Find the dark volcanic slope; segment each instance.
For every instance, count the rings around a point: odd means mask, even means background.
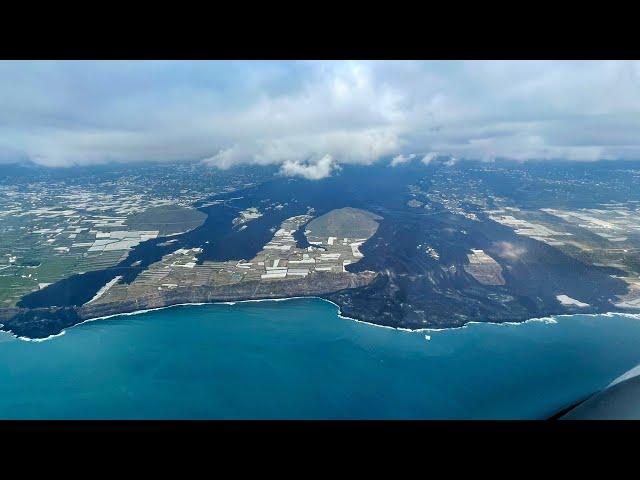
[[[219,261],[249,259],[255,256],[272,237],[274,228],[278,228],[281,222],[292,216],[306,213],[309,207],[315,207],[315,215],[319,216],[334,209],[350,206],[367,208],[377,197],[379,193],[386,193],[387,198],[399,199],[404,187],[402,182],[382,183],[374,176],[367,180],[368,190],[361,189],[359,183],[354,183],[350,175],[342,175],[318,182],[281,178],[244,190],[217,196],[212,199],[222,202],[199,209],[208,215],[203,225],[191,231],[170,238],[174,243],[167,244],[167,236],[144,242],[132,249],[127,258],[112,268],[72,276],[23,297],[18,306],[26,308],[39,308],[53,306],[79,306],[90,300],[103,285],[120,274],[126,283],[132,282],[138,274],[165,255],[179,248],[203,247],[203,252],[199,257],[199,263],[206,260]],[[240,211],[249,207],[258,207],[263,212],[263,216],[247,224],[247,229],[241,232],[233,228],[232,221]],[[280,208],[267,208],[277,203]]]
[[[579,310],[585,312],[616,310],[609,300],[627,291],[626,283],[610,276],[616,270],[586,265],[545,244],[514,234],[512,230],[485,218],[475,221],[447,213],[430,214],[397,211],[393,216],[387,212],[376,234],[361,249],[365,256],[362,261],[346,268],[351,271],[375,270],[384,274],[373,283],[361,289],[336,293],[327,298],[342,306],[343,313],[374,323],[407,328],[460,326],[469,321],[516,321],[569,311],[556,300],[556,295],[565,294],[573,298],[587,299],[592,308]],[[489,286],[480,284],[463,269],[470,248],[482,249],[501,264],[506,282],[505,286]],[[438,260],[433,259],[421,246],[427,244],[441,253]]]
[[[24,297],[18,306],[25,308],[17,315],[4,312],[5,323],[37,325],[31,332],[38,336],[75,322],[74,316],[99,288],[117,275],[130,282],[149,265],[178,248],[203,247],[199,262],[250,259],[271,239],[274,230],[285,218],[306,213],[312,206],[316,217],[338,208],[350,207],[364,209],[383,218],[377,231],[361,248],[365,259],[346,268],[351,272],[376,271],[376,279],[366,284],[335,285],[331,288],[287,288],[268,297],[320,294],[340,305],[344,314],[373,323],[408,328],[460,326],[469,321],[517,321],[554,314],[578,311],[561,305],[555,295],[564,294],[590,304],[579,312],[600,312],[617,310],[610,300],[627,291],[627,284],[610,276],[618,271],[585,264],[546,244],[515,234],[511,229],[490,220],[477,209],[478,221],[449,212],[440,203],[420,198],[428,208],[411,208],[408,185],[437,168],[409,168],[371,167],[346,167],[336,176],[320,181],[279,178],[256,187],[215,197],[218,203],[199,209],[208,215],[203,225],[189,232],[170,238],[175,241],[168,245],[166,237],[144,242],[131,251],[128,257],[114,268],[71,277]],[[501,265],[506,285],[483,285],[465,271],[471,249],[482,249]],[[240,210],[258,207],[264,216],[250,222],[242,233],[233,228],[232,221]],[[201,298],[194,299],[192,293],[161,301],[162,305],[192,301],[206,301],[226,297],[224,291],[211,297],[211,292],[202,292]],[[307,246],[302,229],[295,234],[299,244]],[[118,307],[114,305],[109,313],[117,313]],[[437,250],[438,256],[431,254],[429,248]],[[51,328],[44,328],[48,317]],[[132,310],[128,304],[121,311]]]

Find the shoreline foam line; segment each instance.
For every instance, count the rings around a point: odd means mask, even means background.
[[[411,333],[442,332],[467,328],[471,325],[479,325],[516,326],[531,323],[558,324],[557,319],[573,317],[577,315],[591,317],[603,316],[608,317],[618,316],[631,319],[640,320],[640,313],[613,312],[595,313],[560,314],[544,317],[536,317],[521,321],[494,322],[470,321],[461,326],[455,327],[409,329],[400,327],[395,327],[368,322],[343,315],[339,305],[327,299],[317,296],[295,296],[291,297],[239,300],[235,301],[181,303],[170,305],[108,315],[87,319],[64,329],[60,333],[51,335],[45,338],[19,337],[11,332],[5,331],[17,339],[25,341],[40,342],[55,338],[64,335],[66,330],[88,323],[120,316],[132,316],[176,307],[214,305],[227,305],[231,306],[241,303],[276,302],[303,299],[317,299],[331,304],[337,308],[337,316],[340,318],[375,327]]]
[[[50,335],[46,337],[42,338],[33,338],[21,336],[12,335],[19,340],[29,342],[39,343],[50,340],[54,338],[60,337],[65,335],[67,330],[63,330],[59,333]],[[9,333],[11,332],[6,332]]]
[[[89,304],[99,299],[100,298],[109,291],[110,288],[120,281],[123,277],[121,275],[115,277],[111,280],[101,287],[91,300],[90,300],[86,303]]]

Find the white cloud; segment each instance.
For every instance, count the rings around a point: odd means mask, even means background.
[[[446,166],[454,166],[458,161],[457,157],[451,156],[444,162],[445,167]]]
[[[421,160],[422,163],[426,165],[430,164],[438,155],[438,153],[436,152],[430,152],[423,156],[423,157]]]
[[[334,170],[339,169],[339,166],[330,155],[326,155],[316,161],[304,162],[288,160],[283,163],[280,170],[281,173],[286,176],[300,176],[309,180],[319,180],[330,176]]]
[[[203,159],[206,164],[226,168],[243,163],[304,166],[304,159],[331,157],[337,163],[370,163],[398,152],[432,152],[420,155],[426,164],[437,156],[491,160],[502,157],[517,160],[563,158],[573,160],[595,160],[603,158],[640,159],[640,62],[632,61],[311,62],[21,62],[3,61],[0,68],[0,162],[25,158],[53,166],[118,161]],[[390,162],[396,166],[413,160],[412,154],[400,154]]]
[[[215,155],[206,158],[202,160],[203,163],[208,165],[217,167],[223,169],[227,169],[237,164],[246,163],[250,160],[251,156],[247,150],[243,150],[242,147],[236,146],[235,146],[219,150]]]
[[[417,156],[414,153],[406,155],[401,154],[397,155],[391,160],[390,165],[391,166],[393,167],[404,164],[408,162],[409,162]]]
[[[505,241],[501,241],[494,244],[498,249],[498,256],[512,260],[517,260],[521,258],[527,251],[525,247],[514,245],[513,243]]]

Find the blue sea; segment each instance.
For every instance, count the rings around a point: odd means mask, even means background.
[[[511,325],[471,324],[464,328],[424,332],[407,332],[373,326],[338,317],[337,306],[318,299],[294,299],[290,300],[176,307],[133,315],[124,315],[90,322],[68,329],[65,334],[42,342],[28,342],[0,332],[0,419],[15,419],[541,419],[598,390],[640,362],[640,320],[628,315],[575,315]]]

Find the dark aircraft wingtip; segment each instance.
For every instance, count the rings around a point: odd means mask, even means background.
[[[605,389],[593,395],[575,406],[557,414],[552,418],[564,420],[640,420],[640,367],[636,367],[614,381]]]

